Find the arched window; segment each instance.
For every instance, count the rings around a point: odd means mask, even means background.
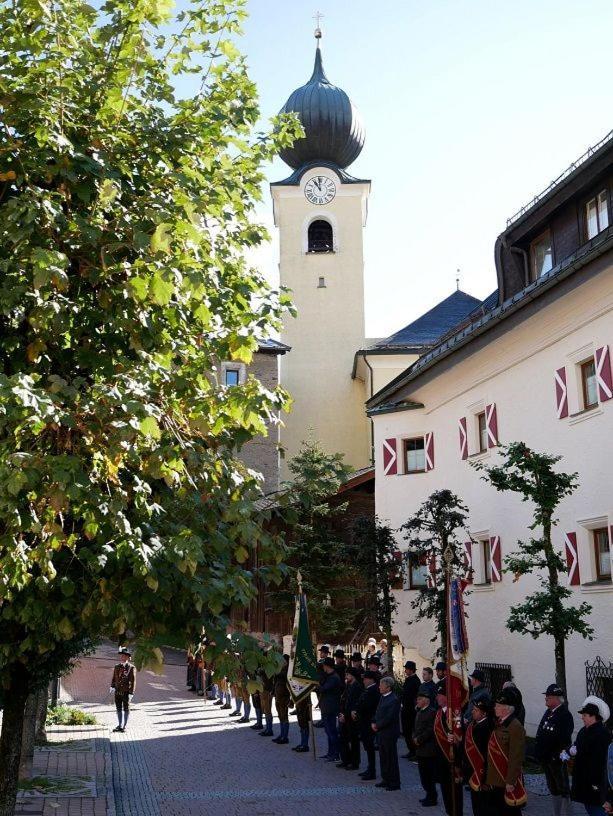
[[[321,219],[313,221],[308,228],[308,252],[333,252],[333,230],[331,225],[328,221]]]

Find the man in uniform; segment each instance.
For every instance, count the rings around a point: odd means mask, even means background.
[[[387,676],[380,679],[379,686],[381,696],[376,710],[372,729],[377,736],[382,780],[375,786],[384,788],[388,791],[400,790],[400,776],[397,749],[397,741],[400,734],[400,701],[393,691],[393,678]]]
[[[360,680],[360,673],[355,669],[351,667],[346,669],[345,686],[341,696],[339,720],[340,755],[341,761],[336,766],[348,770],[358,770],[360,762],[360,746],[359,727],[356,719],[352,717],[352,712],[357,712],[358,704],[362,691],[362,686]]]
[[[434,734],[434,726],[436,711],[426,686],[420,685],[416,700],[416,713],[412,738],[416,755],[420,780],[426,796],[419,802],[426,807],[435,806],[437,802],[436,779],[436,759],[437,749]]]
[[[435,760],[436,768],[436,778],[441,788],[446,813],[450,816],[462,816],[463,810],[463,790],[462,786],[457,734],[450,729],[448,720],[446,682],[442,681],[437,684],[436,690],[437,694],[436,698],[437,708],[434,726],[434,731],[437,749]]]
[[[412,737],[415,720],[417,695],[421,684],[419,678],[416,673],[416,665],[414,661],[407,661],[404,668],[405,672],[405,678],[401,700],[401,718],[402,728],[407,747],[407,753],[403,757],[409,759],[413,758],[415,754],[415,750]]]
[[[364,690],[358,702],[357,711],[351,715],[358,722],[361,740],[367,757],[367,769],[359,774],[365,780],[371,780],[376,778],[374,735],[371,726],[380,698],[380,694],[378,685],[379,679],[378,671],[366,670],[363,675]]]
[[[284,664],[280,672],[275,676],[274,689],[274,699],[280,726],[280,735],[271,741],[280,744],[286,744],[290,741],[288,737],[289,731],[289,720],[288,711],[291,697],[287,681],[289,664],[289,655],[285,654],[283,656]]]
[[[522,767],[525,755],[525,730],[514,714],[516,697],[508,690],[503,689],[495,700],[496,723],[488,744],[486,784],[491,786],[491,812],[501,816],[514,816],[520,813],[527,800],[527,796],[523,782]]]
[[[555,683],[549,685],[544,693],[546,710],[540,722],[535,739],[534,753],[543,768],[547,785],[553,800],[553,816],[570,816],[572,809],[570,798],[570,785],[566,763],[560,759],[561,751],[567,751],[571,744],[574,727],[573,717],[565,704],[563,689]]]
[[[362,656],[360,652],[354,652],[351,657],[351,667],[357,670],[360,676],[360,681],[364,671],[363,661]]]
[[[472,709],[475,703],[483,701],[487,702],[491,704],[491,695],[485,683],[485,675],[483,671],[479,669],[475,669],[469,676],[469,680],[471,687],[471,691],[468,704],[463,714],[463,722],[465,727],[473,721],[472,714]]]
[[[343,685],[344,685],[345,681],[345,675],[347,667],[345,653],[343,649],[339,647],[335,649],[334,653],[335,671],[339,676]]]
[[[328,745],[327,753],[321,758],[331,762],[340,760],[337,720],[340,709],[340,701],[343,685],[337,672],[334,658],[325,657],[322,666],[324,673],[319,685],[319,698],[320,708]]]
[[[129,706],[135,690],[135,667],[130,661],[131,653],[125,646],[119,649],[120,662],[115,665],[110,689],[110,693],[114,693],[118,722],[118,726],[113,730],[116,732],[124,732],[128,721],[129,713]]]
[[[493,708],[491,702],[485,698],[474,702],[471,711],[471,721],[467,724],[464,740],[465,775],[469,784],[473,816],[490,816],[490,792],[486,782],[486,765],[489,739],[493,729]]]
[[[274,736],[273,727],[272,702],[274,691],[274,677],[269,677],[263,669],[258,671],[258,676],[262,684],[262,688],[260,692],[260,703],[265,726],[259,734],[261,736],[270,737]]]

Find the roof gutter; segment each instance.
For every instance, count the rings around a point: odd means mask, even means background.
[[[459,349],[465,346],[529,303],[537,299],[561,281],[566,279],[592,261],[597,259],[613,248],[613,224],[602,236],[598,236],[590,242],[591,246],[581,254],[581,249],[572,256],[573,260],[561,265],[530,285],[465,329],[447,340],[415,363],[406,375],[391,387],[384,388],[371,399],[366,402],[369,416],[375,407],[409,383],[414,382],[424,373]]]

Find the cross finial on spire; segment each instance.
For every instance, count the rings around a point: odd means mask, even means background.
[[[457,273],[456,282],[456,290],[459,291],[460,285],[460,268],[457,268],[456,273]]]
[[[320,28],[321,19],[325,16],[319,11],[317,11],[313,19],[316,21],[316,26],[315,30],[314,35],[317,40],[321,39],[322,35],[321,26]]]

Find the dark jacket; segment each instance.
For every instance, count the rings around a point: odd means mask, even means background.
[[[358,704],[362,693],[364,689],[359,682],[355,681],[354,682],[346,685],[341,695],[340,708],[340,713],[344,714],[347,720],[351,717],[351,711],[358,711]]]
[[[337,715],[340,710],[340,700],[342,689],[341,677],[335,672],[326,675],[321,679],[319,689],[319,705],[322,716],[331,715]]]
[[[405,678],[402,691],[401,703],[403,711],[407,709],[412,712],[415,708],[417,694],[421,685],[419,677],[415,674],[410,677]]]
[[[416,754],[418,758],[432,758],[436,756],[436,743],[434,733],[434,723],[436,715],[436,711],[431,705],[424,709],[417,709],[415,716],[415,720],[413,732],[413,738]]]
[[[125,663],[117,663],[114,668],[111,686],[115,691],[116,694],[134,694],[135,688],[135,666],[129,661]]]
[[[561,705],[554,710],[547,709],[544,714],[539,724],[535,740],[534,749],[535,758],[542,764],[547,764],[553,761],[559,762],[559,756],[562,751],[568,749],[572,742],[572,735],[574,728],[573,717],[566,705]]]
[[[581,728],[575,741],[577,752],[575,758],[572,780],[571,798],[575,801],[588,805],[602,805],[606,798],[608,786],[606,769],[608,747],[611,741],[611,736],[605,725],[600,721],[590,726]]]
[[[484,717],[479,723],[473,722],[472,733],[473,740],[484,759],[484,767],[482,777],[479,781],[480,786],[484,786],[487,769],[488,745],[491,734],[494,729],[494,722],[488,717]],[[465,742],[462,743],[462,765],[465,779],[468,781],[473,773],[472,766],[466,754],[466,749]]]
[[[381,696],[375,713],[374,721],[377,727],[377,735],[380,740],[391,741],[397,739],[400,734],[400,699],[391,691],[388,695]]]
[[[371,727],[378,705],[380,697],[380,693],[376,683],[364,689],[359,699],[357,710],[361,736],[369,739],[373,734]]]
[[[344,685],[345,681],[346,672],[347,666],[345,663],[335,663],[335,671],[341,679],[341,684]]]
[[[433,679],[429,681],[421,683],[428,692],[432,701],[432,703],[435,707],[436,685]]]

